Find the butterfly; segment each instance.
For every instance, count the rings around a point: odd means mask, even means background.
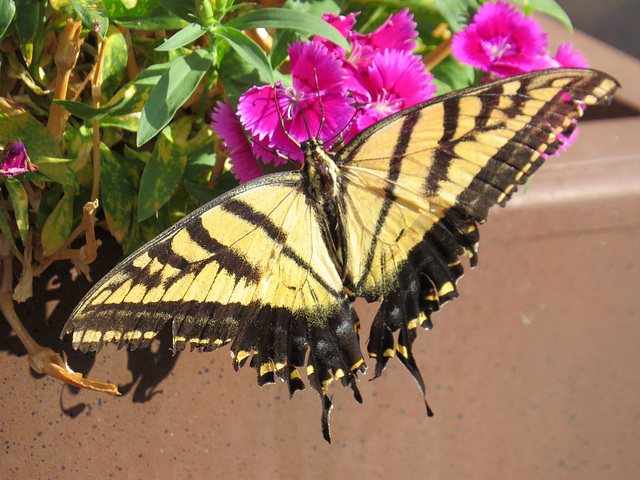
[[[62,334],[73,333],[73,347],[94,352],[110,341],[133,349],[146,347],[166,323],[171,325],[174,351],[187,345],[209,351],[230,343],[235,368],[250,362],[261,385],[274,382],[277,376],[287,384],[291,395],[304,388],[301,371],[322,400],[321,424],[325,439],[330,442],[329,415],[332,404],[328,389],[334,379],[353,389],[356,400],[363,402],[357,386],[357,374],[366,370],[360,346],[358,316],[351,303],[357,297],[382,302],[370,328],[367,352],[376,362],[374,377],[381,375],[389,359],[397,355],[416,380],[426,403],[425,384],[411,350],[419,327],[432,328],[431,315],[458,295],[457,283],[463,272],[461,257],[468,256],[472,268],[477,262],[478,228],[494,204],[504,205],[515,191],[570,137],[586,105],[608,102],[619,84],[607,74],[591,70],[557,69],[524,74],[449,93],[396,113],[368,127],[336,152],[326,152],[316,137],[301,144],[305,159],[301,170],[267,175],[233,189],[193,212],[125,259],[95,285],[71,314]]]

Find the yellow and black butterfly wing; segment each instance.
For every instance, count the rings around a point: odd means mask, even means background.
[[[307,373],[313,387],[320,393],[323,403],[323,429],[328,440],[328,415],[331,403],[325,391],[333,378],[340,378],[345,385],[350,384],[359,400],[353,372],[365,369],[356,328],[357,316],[346,294],[325,239],[324,225],[302,191],[299,171],[264,177],[232,191],[193,213],[130,256],[96,284],[74,311],[62,333],[73,332],[73,346],[84,351],[97,350],[107,341],[134,348],[147,346],[164,324],[171,322],[175,349],[183,349],[186,342],[210,351],[230,342],[235,367],[240,366],[251,356],[251,366],[257,370],[259,384],[273,382],[276,374],[288,383],[291,394],[305,387],[295,367],[303,367],[308,349]]]
[[[384,297],[372,326],[368,346],[369,355],[377,358],[376,375],[380,375],[388,359],[396,353],[413,374],[424,392],[424,385],[410,350],[418,324],[430,329],[430,313],[457,295],[456,283],[463,273],[459,258],[467,253],[473,266],[477,263],[478,223],[484,222],[491,206],[505,203],[520,185],[538,169],[548,155],[553,154],[573,132],[585,106],[609,100],[618,85],[609,75],[594,71],[558,69],[527,74],[448,94],[408,109],[375,124],[358,135],[337,155],[346,187],[341,206],[345,234],[346,286],[356,294],[371,301]],[[399,330],[397,343],[392,334]]]

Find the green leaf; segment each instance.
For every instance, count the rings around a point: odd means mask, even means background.
[[[275,69],[287,59],[288,55],[288,45],[293,43],[298,40],[304,39],[301,33],[290,29],[281,29],[276,31],[270,55],[272,68]]]
[[[13,19],[15,12],[15,5],[14,0],[0,0],[0,39],[2,38],[10,24]]]
[[[192,42],[201,37],[206,31],[200,24],[189,24],[155,49],[158,51],[170,51],[179,48]]]
[[[185,129],[191,127],[191,123],[183,122],[176,122],[176,125],[169,126],[163,129],[157,140],[154,150],[142,174],[138,199],[138,217],[139,221],[145,220],[153,215],[171,198],[183,176],[187,160],[187,153],[183,142],[177,141],[177,137],[184,134]]]
[[[216,162],[216,155],[213,150],[213,143],[206,142],[203,146],[209,148],[202,148],[188,156],[187,163],[184,173],[183,178],[188,179],[206,171],[210,171],[214,166]]]
[[[198,20],[196,5],[196,2],[193,0],[159,0],[159,3],[172,13],[186,21],[192,23]]]
[[[165,9],[164,7],[158,6],[153,12],[148,15],[121,17],[114,20],[117,24],[130,29],[149,31],[160,30],[176,30],[185,26],[186,22]]]
[[[50,255],[60,249],[68,238],[72,230],[73,214],[73,209],[74,195],[66,191],[44,224],[41,235],[41,242],[46,256]]]
[[[239,54],[225,43],[221,45],[229,49],[222,58],[218,69],[219,73],[219,78],[222,83],[228,98],[232,105],[236,105],[240,96],[252,87],[256,85],[263,85],[269,83],[260,74],[254,66],[242,60]]]
[[[438,88],[438,94],[442,94],[467,87],[473,84],[475,80],[475,69],[469,65],[459,62],[450,55],[433,68],[431,73],[433,73],[435,82]]]
[[[235,28],[239,30],[246,30],[260,28],[286,28],[302,32],[306,35],[318,35],[328,39],[338,45],[349,50],[350,46],[345,37],[341,35],[339,31],[321,18],[308,13],[297,10],[276,8],[267,8],[254,11],[236,18],[225,26]]]
[[[128,230],[131,220],[133,195],[127,177],[126,172],[120,163],[128,161],[118,155],[101,142],[100,145],[101,167],[101,202],[104,210],[107,223],[110,231],[117,241],[121,243]]]
[[[202,204],[205,204],[224,193],[238,186],[239,182],[229,171],[224,171],[217,180],[214,188],[212,189],[205,186],[188,181],[184,181],[187,192]]]
[[[19,180],[15,178],[5,178],[4,181],[14,209],[14,214],[23,245],[26,245],[27,236],[29,227],[29,220],[28,211],[29,207],[27,194],[23,186]]]
[[[469,19],[471,14],[477,10],[479,6],[478,1],[474,0],[435,0],[435,5],[438,10],[453,32],[457,32],[465,28]]]
[[[12,139],[20,139],[24,144],[27,151],[28,155],[41,155],[62,157],[58,144],[51,138],[45,126],[18,105],[0,97],[0,142],[5,143]]]
[[[194,91],[205,74],[212,64],[213,58],[212,54],[206,50],[200,49],[184,57],[178,58],[163,75],[151,91],[142,111],[137,137],[137,146],[141,146],[153,137],[170,122],[178,108],[182,106]]]
[[[563,23],[568,30],[572,33],[573,29],[570,19],[566,13],[558,4],[555,0],[512,0],[516,3],[522,5],[528,15],[531,10],[538,11],[556,19]]]
[[[287,0],[283,6],[283,8],[310,13],[320,18],[325,13],[340,14],[341,6],[344,2],[340,0],[314,0],[312,3],[307,0]],[[424,2],[424,0],[416,0],[419,1]],[[349,10],[353,12],[358,10]],[[360,9],[360,5],[358,5],[358,9]]]
[[[54,184],[45,191],[40,201],[36,218],[36,225],[41,231],[47,219],[51,214],[57,205],[64,192],[61,184]]]
[[[160,7],[157,0],[127,0],[126,2],[123,0],[104,0],[108,15],[110,19],[115,20],[123,18],[146,16],[152,15],[154,11],[160,8],[166,12],[166,8]],[[133,3],[132,7],[125,3]]]
[[[38,0],[20,0],[20,8],[16,9],[15,20],[17,29],[21,44],[23,47],[32,40],[39,25],[41,13],[40,13],[42,1]]]
[[[205,204],[217,197],[221,193],[209,188],[192,182],[185,181],[184,183],[188,193],[192,196],[202,204]]]
[[[140,116],[136,113],[131,113],[131,114],[115,116],[106,116],[102,119],[100,123],[101,127],[113,127],[122,129],[127,130],[133,132],[137,132],[139,123]]]
[[[157,84],[160,79],[178,59],[178,58],[165,63],[151,66],[138,75],[136,79],[122,87],[106,105],[100,108],[95,108],[87,104],[66,100],[54,100],[55,103],[59,105],[72,114],[87,120],[100,120],[108,115],[113,116],[119,116],[141,111],[147,99],[152,88]]]
[[[126,73],[128,55],[126,43],[124,35],[114,24],[108,27],[105,49],[105,57],[102,72],[102,79],[101,94],[103,99],[110,99],[122,82]]]
[[[27,180],[32,180],[31,174],[36,173],[46,176],[45,180],[57,182],[65,186],[67,190],[77,192],[79,188],[79,183],[78,178],[74,171],[70,168],[71,159],[56,158],[44,156],[30,155],[33,164],[38,166],[37,172],[32,172],[26,173],[20,178]]]
[[[2,203],[0,203],[0,230],[8,240],[12,249],[14,252],[17,250],[9,224],[9,215],[7,211]]]
[[[103,0],[70,0],[71,5],[82,21],[84,27],[91,31],[96,32],[102,39],[105,35],[109,25],[109,19],[106,7]]]
[[[270,62],[264,51],[252,40],[239,30],[234,28],[229,28],[225,26],[219,26],[214,30],[215,34],[225,39],[242,59],[250,65],[256,68],[264,84],[273,84],[274,80],[273,73]]]

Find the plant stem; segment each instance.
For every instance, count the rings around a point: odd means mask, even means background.
[[[54,60],[58,68],[54,95],[54,99],[66,99],[70,76],[72,71],[76,64],[77,60],[83,40],[79,38],[82,28],[82,21],[68,19],[64,31],[60,34],[58,48],[54,57]],[[54,103],[51,106],[49,118],[47,123],[47,127],[52,137],[59,143],[62,137],[67,119],[69,114],[61,107]]]
[[[29,355],[35,354],[38,350],[42,348],[31,336],[26,329],[15,312],[13,307],[12,292],[12,282],[13,278],[12,271],[13,256],[2,256],[2,282],[0,288],[0,309],[13,330],[27,350]]]
[[[444,60],[451,52],[451,43],[453,39],[449,38],[445,40],[432,51],[423,57],[423,61],[427,69],[427,70],[431,71],[434,67]]]

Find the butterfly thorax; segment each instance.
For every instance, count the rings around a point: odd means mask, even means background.
[[[303,179],[302,185],[309,203],[316,212],[325,234],[330,254],[334,259],[335,265],[342,274],[342,248],[344,236],[343,226],[339,216],[340,209],[339,200],[341,193],[340,171],[331,154],[324,150],[322,141],[313,137],[301,145],[305,156],[305,162],[302,169]]]
[[[334,208],[336,200],[339,196],[339,170],[331,155],[324,150],[322,141],[318,139],[312,138],[302,144],[302,148],[305,156],[305,163],[303,167],[304,187],[310,199],[321,206],[323,210]]]

